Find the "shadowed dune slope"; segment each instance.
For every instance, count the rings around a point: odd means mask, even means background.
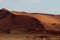
[[[43,24],[41,23],[43,22],[41,22],[37,19],[31,16],[23,15],[16,15],[7,10],[3,9],[0,10],[0,16],[1,14],[0,19],[0,32],[14,33],[13,32],[15,33],[16,31],[17,33],[21,32],[22,34],[22,32],[24,33],[27,32],[25,33],[30,32],[34,32],[43,31],[41,30],[45,29]],[[15,30],[15,32],[13,31]]]

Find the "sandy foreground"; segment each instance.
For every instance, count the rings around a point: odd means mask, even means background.
[[[35,38],[35,34],[29,34],[31,35],[27,34],[0,34],[0,40],[34,40]],[[38,34],[37,33],[37,35],[38,35]]]
[[[39,37],[38,38],[39,34],[0,34],[0,40],[60,40],[60,37],[54,36],[51,35],[50,39],[48,35],[48,37]],[[41,36],[41,35],[40,34],[40,36]],[[46,35],[45,34],[45,36],[46,36]]]

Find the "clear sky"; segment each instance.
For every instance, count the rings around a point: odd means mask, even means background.
[[[60,14],[60,0],[0,0],[0,8],[7,8],[9,10],[21,11],[32,12],[36,12],[41,13],[39,12],[45,13],[58,14]]]

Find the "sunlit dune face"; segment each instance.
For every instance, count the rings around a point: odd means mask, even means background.
[[[59,23],[59,20],[55,19],[53,16],[43,15],[36,15],[37,18],[41,21],[45,23]]]

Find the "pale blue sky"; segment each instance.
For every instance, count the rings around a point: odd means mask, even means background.
[[[45,13],[58,14],[60,14],[60,0],[0,0],[0,8],[7,8],[9,10],[21,11],[32,12],[36,12],[41,13],[39,12]]]

